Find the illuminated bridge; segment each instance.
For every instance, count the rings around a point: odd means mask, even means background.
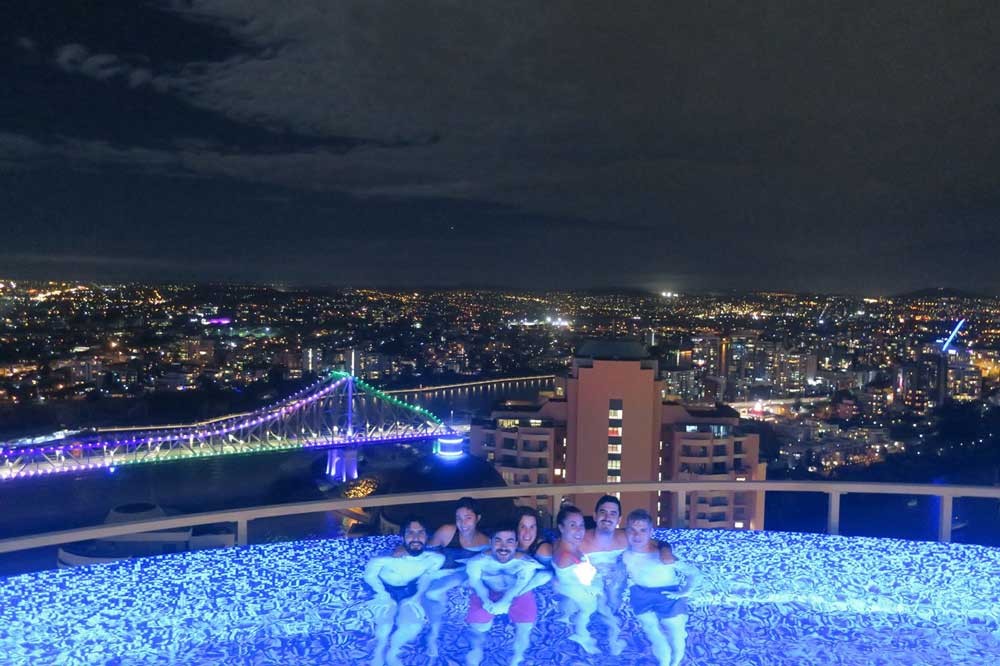
[[[0,481],[58,473],[75,472],[133,464],[171,461],[189,458],[313,448],[328,449],[327,474],[341,480],[357,478],[357,451],[360,446],[421,441],[440,437],[446,442],[455,432],[432,413],[380,391],[347,373],[333,372],[325,378],[281,401],[251,412],[230,415],[197,423],[152,427],[102,429],[61,433],[44,441],[21,441],[0,444]]]

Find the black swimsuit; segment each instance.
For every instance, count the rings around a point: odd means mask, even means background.
[[[470,550],[461,545],[459,531],[456,529],[453,536],[447,545],[443,547],[442,552],[446,559],[442,569],[455,569],[464,567],[464,561],[480,554],[483,549],[475,550]]]
[[[399,586],[391,585],[382,580],[382,582],[385,589],[392,599],[398,603],[405,599],[412,597],[417,593],[417,580],[415,579],[409,583]]]

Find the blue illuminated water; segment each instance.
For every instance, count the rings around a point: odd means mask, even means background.
[[[373,646],[369,593],[359,578],[365,561],[396,543],[392,536],[367,539],[304,541],[189,553],[0,579],[0,662],[9,664],[366,664]],[[993,664],[1000,653],[1000,549],[977,546],[770,532],[664,530],[679,556],[699,566],[706,577],[699,594],[691,601],[687,665],[801,664]],[[570,629],[558,619],[550,589],[539,593],[541,613],[527,664],[651,666],[647,641],[628,610],[622,614],[628,647],[621,657],[587,655],[566,638]],[[441,643],[443,655],[429,661],[419,640],[403,652],[405,664],[462,665],[469,644],[463,621],[468,591],[455,590]],[[499,665],[509,660],[512,628],[501,620],[488,637],[486,664]],[[600,645],[607,646],[603,626],[597,620],[590,625]]]

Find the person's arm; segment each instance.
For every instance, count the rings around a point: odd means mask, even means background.
[[[427,542],[426,547],[431,548],[441,548],[447,545],[451,540],[457,528],[453,525],[443,525],[437,529],[429,541]]]
[[[693,590],[697,587],[701,580],[701,573],[699,569],[687,563],[678,561],[676,565],[678,569],[685,577],[685,581],[678,591],[677,596],[689,597]]]
[[[489,592],[482,580],[482,571],[484,563],[480,557],[474,557],[467,562],[465,568],[467,579],[475,594],[477,594],[482,602],[484,609],[489,610],[491,603]]]
[[[379,574],[385,565],[385,558],[381,557],[377,557],[368,562],[362,579],[375,591],[375,598],[381,601],[391,599]]]
[[[534,576],[537,571],[543,568],[539,563],[532,558],[524,556],[518,559],[520,565],[516,575],[515,584],[510,587],[510,595],[511,601],[515,598],[521,595]]]
[[[671,564],[675,562],[676,558],[672,552],[672,547],[670,543],[659,539],[656,543],[659,553],[660,561],[665,564]]]
[[[547,542],[542,542],[535,551],[535,555],[542,557],[551,558],[553,554],[553,548],[551,543]]]

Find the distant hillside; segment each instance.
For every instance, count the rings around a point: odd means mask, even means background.
[[[896,295],[892,298],[903,299],[923,299],[946,298],[987,299],[995,297],[993,295],[943,287],[937,288],[927,288]]]

